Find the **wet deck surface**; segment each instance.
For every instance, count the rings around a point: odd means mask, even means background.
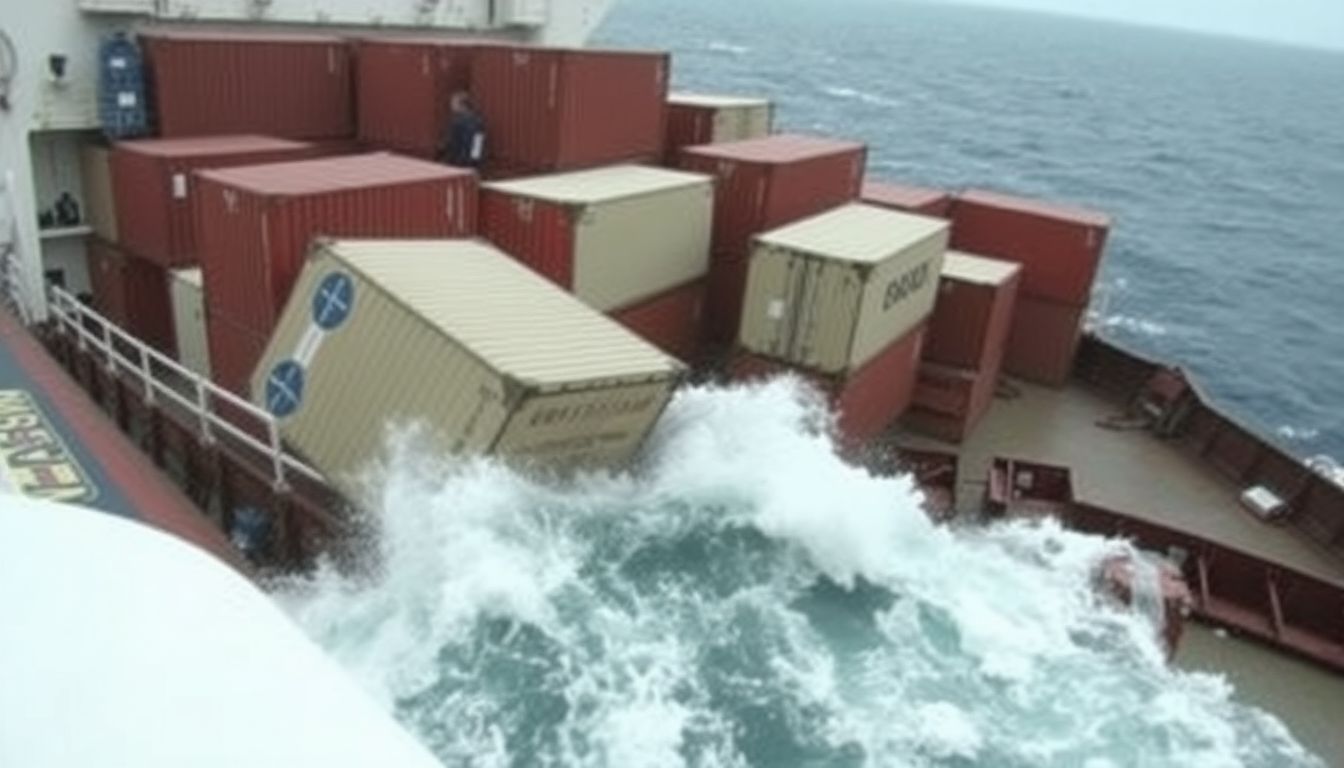
[[[21,493],[39,498],[74,503],[141,521],[186,539],[240,569],[247,568],[226,538],[159,469],[140,451],[47,353],[37,340],[8,312],[0,308],[0,491]]]
[[[1344,584],[1344,562],[1291,528],[1264,524],[1238,505],[1239,489],[1227,478],[1170,444],[1141,431],[1118,431],[1097,426],[1098,421],[1117,414],[1118,406],[1078,384],[1061,390],[1014,382],[1021,395],[1012,399],[997,399],[969,441],[961,446],[957,507],[961,510],[978,509],[991,459],[1000,456],[1071,466],[1075,495],[1080,499],[1110,509],[1188,531],[1327,580]],[[896,437],[899,444],[945,450],[959,450],[954,446],[903,432]]]

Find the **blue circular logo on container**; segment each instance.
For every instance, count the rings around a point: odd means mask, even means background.
[[[303,367],[295,360],[286,360],[275,365],[266,381],[265,392],[267,409],[276,417],[283,418],[293,414],[299,407],[302,401],[305,375]]]
[[[353,307],[354,291],[354,284],[349,275],[343,272],[333,272],[322,279],[312,299],[312,311],[314,321],[321,330],[330,331],[342,324],[349,315]]]

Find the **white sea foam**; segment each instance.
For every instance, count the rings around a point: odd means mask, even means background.
[[[848,100],[852,100],[871,105],[891,107],[902,105],[899,100],[879,94],[844,86],[828,86],[823,88],[823,92],[833,97]]]

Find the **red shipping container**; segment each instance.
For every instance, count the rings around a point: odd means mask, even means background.
[[[707,283],[705,314],[703,336],[708,345],[721,346],[735,343],[740,326],[742,309],[749,270],[749,258],[745,255],[716,252],[711,254]]]
[[[176,348],[173,316],[167,270],[155,263],[135,256],[99,238],[90,238],[87,243],[87,262],[95,309],[123,329],[167,355],[175,356]]]
[[[792,371],[810,381],[827,395],[832,408],[836,411],[839,431],[845,440],[856,444],[879,436],[906,411],[912,401],[923,336],[923,327],[919,326],[907,333],[861,367],[845,377],[826,376],[787,365],[769,358],[747,353],[738,353],[731,362],[730,373],[735,380],[747,380]]]
[[[247,397],[251,376],[269,341],[269,333],[260,333],[246,324],[235,320],[213,305],[208,305],[206,315],[207,339],[212,381],[242,397]]]
[[[452,93],[470,90],[472,60],[477,46],[466,42],[429,38],[367,38],[357,41],[355,49],[357,132],[359,139],[369,145],[430,159],[436,156],[449,119]]]
[[[665,136],[664,162],[675,167],[682,147],[738,141],[763,137],[770,134],[773,121],[773,104],[766,99],[679,93],[669,95]]]
[[[669,354],[685,362],[694,362],[699,358],[705,295],[706,281],[702,279],[691,282],[631,306],[612,312],[611,317],[630,330]]]
[[[206,294],[212,305],[224,311],[232,321],[265,335],[272,330],[306,257],[311,240],[317,236],[435,238],[472,236],[476,231],[477,181],[471,171],[384,153],[340,157],[199,172],[196,202],[199,250]]]
[[[1080,341],[1085,308],[1019,295],[1014,310],[1014,315],[1002,367],[1007,373],[1042,384],[1059,385],[1065,383],[1071,374],[1075,355]]]
[[[354,129],[350,48],[344,40],[333,36],[256,34],[213,32],[155,32],[140,35],[160,134],[169,137],[255,133],[292,138],[335,138],[352,136]]]
[[[486,169],[493,178],[585,168],[624,161],[655,161],[662,152],[669,60],[667,53],[492,47],[479,47],[472,62],[472,96],[486,123]]]
[[[118,232],[121,243],[136,254],[170,268],[196,263],[195,242],[191,200],[192,186],[191,174],[193,170],[275,162],[311,157],[315,150],[311,144],[254,135],[173,139],[154,139],[118,142],[109,156],[114,197],[119,200],[132,202],[117,207]]]
[[[1010,328],[1021,272],[1020,266],[1014,263],[980,257],[951,250],[945,256],[936,305],[929,321],[923,359],[953,366],[982,370],[997,374]]]
[[[957,196],[952,207],[951,248],[1018,262],[1024,266],[1020,293],[1031,297],[1078,306],[1087,305],[1111,223],[1104,215],[1083,209],[1056,205],[972,189]]]
[[[896,210],[922,214],[944,218],[948,217],[952,200],[951,194],[942,190],[924,187],[883,182],[865,181],[862,186],[860,197],[863,202]]]
[[[959,442],[968,436],[984,415],[993,401],[998,379],[997,371],[979,371],[927,363],[923,363],[919,368],[912,405],[903,420],[907,427],[948,442]]]
[[[747,255],[752,237],[761,232],[793,222],[854,200],[859,195],[866,157],[866,147],[859,143],[798,135],[778,134],[766,138],[683,148],[679,163],[684,169],[711,175],[717,178],[713,247],[715,253]]]

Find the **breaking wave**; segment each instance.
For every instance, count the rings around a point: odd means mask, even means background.
[[[857,101],[865,104],[892,107],[902,105],[899,100],[873,93],[849,87],[836,86],[823,87],[823,92],[830,96],[840,99]]]
[[[880,477],[836,457],[819,400],[794,381],[780,380],[754,387],[684,390],[669,408],[634,473],[541,481],[489,461],[450,462],[425,457],[414,434],[399,435],[369,493],[380,530],[373,573],[346,578],[329,569],[281,589],[280,600],[309,632],[448,765],[683,766],[929,766],[1316,765],[1276,719],[1237,703],[1223,678],[1169,669],[1145,615],[1100,601],[1089,584],[1096,563],[1128,545],[1069,532],[1050,524],[1011,524],[960,530],[933,526],[920,510],[920,496],[906,477]]]

